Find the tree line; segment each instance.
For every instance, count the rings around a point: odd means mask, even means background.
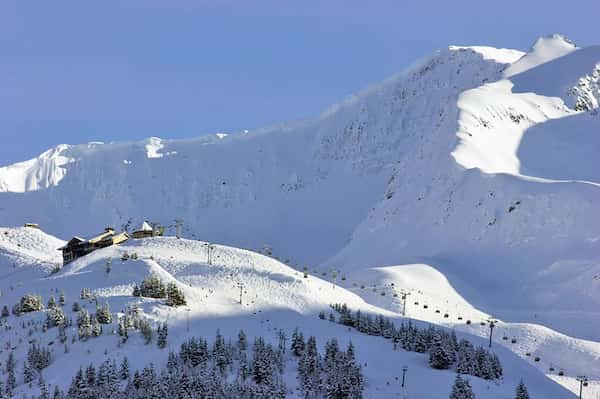
[[[471,375],[490,380],[500,378],[503,374],[502,365],[497,355],[480,346],[476,347],[467,339],[458,340],[454,332],[446,329],[429,326],[425,328],[419,328],[410,321],[408,323],[402,322],[398,328],[391,320],[380,315],[374,316],[358,311],[354,312],[348,308],[346,304],[336,304],[331,307],[340,314],[336,322],[354,328],[363,333],[382,337],[392,340],[395,348],[399,346],[407,351],[429,354],[429,366],[435,369],[454,369],[457,373]],[[335,320],[334,315],[330,314],[330,320]]]

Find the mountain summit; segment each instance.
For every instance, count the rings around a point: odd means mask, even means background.
[[[431,55],[390,79],[340,102],[315,120],[229,135],[221,134],[186,140],[150,139],[138,142],[62,145],[28,161],[0,168],[0,220],[10,226],[33,220],[64,239],[76,234],[90,234],[108,225],[123,229],[149,219],[170,226],[175,218],[184,220],[184,235],[251,248],[269,246],[283,258],[307,264],[334,264],[350,270],[425,258],[445,273],[456,276],[455,283],[468,285],[473,293],[497,285],[510,292],[509,298],[473,295],[473,301],[491,309],[514,306],[541,312],[551,306],[560,314],[583,308],[596,320],[600,297],[594,294],[600,259],[600,193],[598,119],[600,47],[578,48],[559,34],[538,39],[529,52],[485,47],[451,47]],[[591,337],[588,322],[576,327],[553,317],[552,326],[580,336]]]

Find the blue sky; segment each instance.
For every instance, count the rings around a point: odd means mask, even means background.
[[[469,1],[370,1],[338,0],[206,1],[200,0],[54,1],[4,0],[0,5],[0,165],[30,158],[58,143],[83,143],[94,140],[135,140],[150,136],[181,138],[221,131],[229,132],[259,127],[282,121],[312,117],[346,96],[399,71],[420,57],[449,44],[477,44],[526,49],[541,35],[558,32],[564,34],[581,46],[600,43],[599,5],[597,1]]]

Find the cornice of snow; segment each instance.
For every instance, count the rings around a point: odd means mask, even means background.
[[[554,34],[538,38],[529,51],[505,70],[505,77],[510,77],[533,68],[539,65],[563,56],[577,50],[577,46],[565,37],[559,34]]]
[[[61,144],[41,154],[39,157],[0,168],[0,192],[19,192],[34,191],[58,185],[64,177],[66,173],[65,165],[75,161],[72,157],[68,156],[71,146],[63,144]]]

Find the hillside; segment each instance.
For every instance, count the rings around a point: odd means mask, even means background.
[[[311,274],[306,280],[299,272],[269,257],[248,251],[219,245],[215,245],[212,264],[207,263],[206,247],[203,242],[166,237],[135,240],[121,246],[99,250],[68,265],[60,272],[35,278],[13,276],[0,280],[1,303],[16,303],[23,294],[32,293],[48,298],[62,293],[66,299],[63,308],[68,317],[76,319],[77,313],[70,309],[76,301],[89,310],[108,304],[115,317],[138,305],[142,316],[154,324],[167,321],[169,325],[169,341],[166,349],[158,349],[155,344],[145,345],[142,336],[132,330],[127,344],[122,344],[116,332],[116,322],[104,327],[102,336],[85,340],[75,340],[77,326],[67,330],[67,354],[59,340],[57,327],[44,331],[40,327],[47,311],[9,317],[2,322],[13,327],[3,333],[1,345],[11,344],[18,359],[26,358],[27,342],[47,344],[52,354],[52,363],[43,373],[46,384],[66,387],[79,365],[99,364],[106,359],[120,360],[127,356],[132,371],[151,362],[162,368],[169,350],[174,350],[191,335],[212,338],[218,328],[225,337],[233,339],[241,328],[251,337],[261,335],[269,339],[282,329],[289,337],[296,326],[307,334],[315,334],[320,344],[335,336],[343,346],[352,340],[367,380],[366,397],[393,397],[398,391],[415,398],[438,398],[449,390],[455,375],[450,371],[439,371],[428,368],[426,355],[390,349],[392,343],[379,337],[373,337],[318,318],[317,313],[322,310],[329,312],[330,303],[343,302],[356,309],[400,320],[398,313],[365,303],[358,295]],[[501,382],[492,382],[473,377],[470,381],[477,393],[487,398],[503,398],[512,392],[520,378],[525,378],[532,394],[542,397],[571,398],[570,394],[509,351],[498,347],[496,351],[500,357],[506,370]],[[131,293],[134,285],[152,273],[165,281],[173,281],[184,290],[189,305],[181,308],[170,308],[155,299],[133,297]],[[409,365],[410,384],[402,391],[398,378],[401,365]],[[23,392],[36,392],[37,388],[29,389],[18,379],[17,397]],[[239,304],[238,281],[244,283],[243,306]],[[90,289],[92,300],[80,299],[81,288]],[[287,382],[291,398],[298,383],[290,377]],[[137,255],[137,259],[120,260],[124,252]],[[421,389],[434,381],[439,388],[426,390]],[[476,343],[486,342],[470,334],[466,335]],[[9,351],[2,351],[0,358],[4,364]],[[105,271],[107,259],[112,259],[110,272]],[[289,370],[294,368],[293,357],[287,361]],[[46,245],[54,241],[49,236]]]
[[[130,230],[144,220],[161,222],[172,235],[174,219],[184,219],[184,237],[252,249],[271,247],[275,256],[288,266],[235,249],[222,263],[228,267],[211,277],[196,241],[150,240],[96,252],[50,278],[62,287],[64,281],[100,282],[105,259],[123,250],[145,254],[136,261],[141,274],[123,276],[105,289],[123,307],[125,285],[151,272],[179,282],[198,307],[197,320],[209,313],[211,330],[221,321],[244,316],[232,309],[237,294],[236,281],[224,277],[230,268],[258,292],[269,292],[269,299],[253,299],[261,306],[307,316],[341,300],[398,318],[401,305],[380,287],[404,287],[440,309],[440,314],[412,308],[410,317],[449,326],[476,336],[485,336],[487,329],[463,325],[467,316],[480,321],[491,315],[502,320],[498,331],[517,338],[517,346],[498,337],[499,342],[529,362],[533,351],[543,354],[535,366],[573,391],[577,373],[586,373],[596,387],[600,374],[593,360],[599,355],[600,295],[600,177],[598,173],[600,78],[600,46],[579,48],[559,34],[538,39],[528,52],[479,46],[452,46],[429,56],[397,75],[339,103],[315,119],[248,132],[212,135],[188,140],[149,139],[139,142],[60,145],[35,159],[0,168],[0,225],[15,226],[32,221],[65,241],[73,235],[91,235],[108,225]],[[303,266],[329,277],[334,267],[345,279],[334,296],[323,296],[331,282],[297,283]],[[49,271],[57,256],[38,249],[16,256],[36,265],[41,258]],[[6,243],[0,255],[14,262],[14,244]],[[556,362],[567,371],[566,376],[556,376]],[[444,320],[443,311],[464,320]],[[250,259],[263,269],[248,270]],[[201,265],[197,269],[177,262]],[[171,265],[170,257],[182,259]]]

